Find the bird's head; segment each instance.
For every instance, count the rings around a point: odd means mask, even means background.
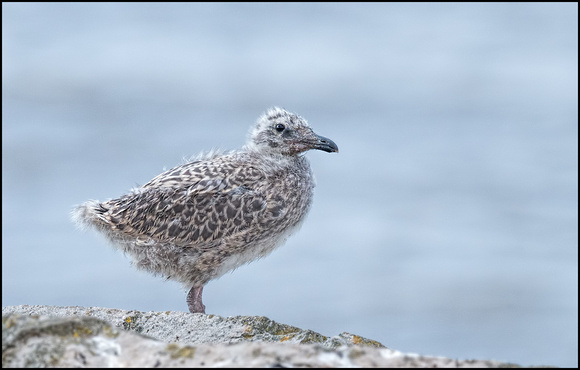
[[[312,130],[305,119],[282,108],[274,107],[261,116],[251,131],[249,139],[248,146],[254,149],[262,152],[275,153],[290,156],[294,156],[311,149],[316,149],[328,152],[338,152],[338,147],[332,140],[316,134]]]

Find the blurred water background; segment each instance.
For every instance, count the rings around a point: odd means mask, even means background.
[[[77,231],[68,216],[72,206],[86,200],[114,198],[200,151],[214,148],[233,149],[243,145],[249,127],[265,109],[278,104],[305,117],[317,132],[337,142],[340,154],[308,153],[318,182],[313,208],[301,231],[273,254],[210,283],[203,293],[208,312],[224,316],[259,315],[331,336],[347,331],[380,341],[391,348],[428,355],[501,360],[527,365],[578,366],[578,3],[408,4],[175,4],[2,3],[2,305],[29,304],[95,306],[142,310],[187,310],[184,290],[177,284],[133,270],[128,259],[93,232]]]

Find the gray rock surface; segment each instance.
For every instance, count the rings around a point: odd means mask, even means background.
[[[183,366],[240,367],[356,367],[502,367],[514,365],[492,361],[462,360],[406,354],[385,347],[378,342],[348,333],[343,333],[334,337],[327,337],[315,332],[277,323],[265,317],[243,316],[227,317],[179,312],[145,312],[93,307],[79,307],[33,306],[24,305],[2,307],[2,367],[179,367]]]

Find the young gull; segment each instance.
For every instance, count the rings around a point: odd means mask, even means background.
[[[261,116],[251,131],[247,143],[241,150],[224,153],[212,152],[200,155],[197,159],[163,172],[144,185],[119,198],[102,202],[91,200],[73,209],[73,218],[80,227],[93,227],[106,236],[114,245],[130,256],[137,268],[181,282],[190,290],[186,300],[191,313],[206,313],[201,293],[205,284],[244,264],[265,256],[284,243],[287,238],[300,227],[311,205],[315,183],[309,163],[303,153],[311,149],[338,153],[338,147],[332,140],[315,134],[304,118],[275,106]]]

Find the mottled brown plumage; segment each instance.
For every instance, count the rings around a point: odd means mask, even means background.
[[[243,264],[264,256],[283,243],[291,233],[299,227],[311,206],[314,181],[308,161],[302,153],[310,149],[338,152],[337,146],[330,140],[315,134],[303,118],[280,108],[273,108],[260,118],[251,132],[247,145],[241,150],[224,154],[212,153],[201,156],[196,160],[173,168],[159,175],[144,185],[119,198],[104,202],[90,201],[78,206],[73,212],[73,216],[79,225],[93,227],[102,232],[118,247],[128,254],[138,268],[176,280],[191,288],[187,300],[190,312],[206,312],[201,299],[203,287],[206,283]]]

